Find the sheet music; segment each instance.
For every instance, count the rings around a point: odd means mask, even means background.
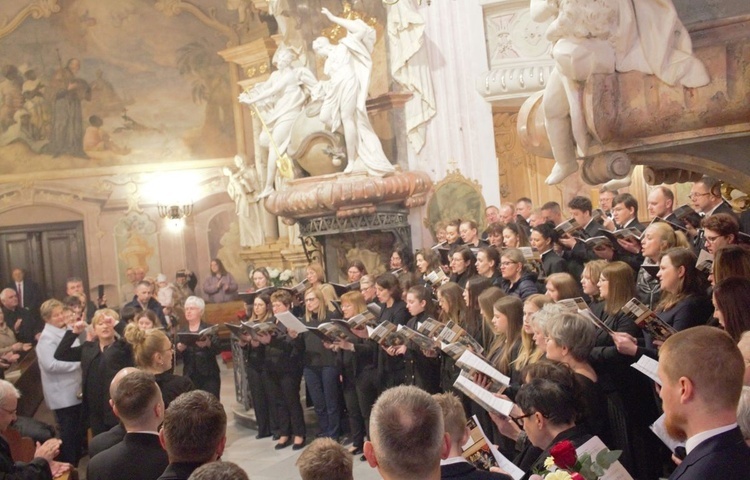
[[[506,386],[510,386],[510,377],[506,376],[490,365],[485,361],[467,349],[463,353],[456,363],[457,366],[470,370],[474,370],[486,375],[502,384]]]
[[[677,440],[671,437],[667,432],[665,424],[665,414],[662,414],[649,428],[673,453],[678,446],[685,446],[685,443]]]
[[[655,360],[645,355],[642,355],[639,360],[631,365],[631,366],[645,375],[651,379],[657,384],[661,386],[662,385],[661,381],[658,376],[657,372],[659,363]]]
[[[514,404],[512,402],[496,397],[491,393],[478,385],[464,375],[459,375],[454,384],[455,387],[476,401],[487,410],[508,417],[511,412]]]
[[[275,315],[276,319],[280,322],[289,330],[294,330],[298,333],[303,333],[307,331],[307,326],[302,323],[299,319],[289,312],[282,312]]]
[[[525,472],[519,468],[506,457],[489,441],[476,416],[473,416],[472,418],[474,427],[479,433],[484,442],[489,448],[498,466],[510,475],[515,480],[519,480],[524,477]],[[471,435],[464,446],[462,446],[462,451],[466,451],[473,447],[478,443],[482,443],[482,439],[478,441],[474,439],[474,435]]]
[[[599,477],[600,480],[633,480],[633,478],[622,465],[619,461],[616,461],[608,468],[603,476]],[[598,453],[608,447],[597,437],[595,436],[576,449],[576,452],[579,457],[584,453],[589,453],[592,459],[595,459]]]

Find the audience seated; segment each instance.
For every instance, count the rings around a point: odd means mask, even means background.
[[[699,326],[676,333],[666,340],[660,350],[658,374],[662,384],[660,391],[668,433],[674,438],[686,442],[687,455],[669,478],[673,480],[702,480],[710,478],[720,478],[724,480],[746,479],[750,470],[750,447],[744,442],[742,433],[737,424],[737,408],[742,390],[742,379],[745,365],[741,354],[729,335],[713,327]]]
[[[437,480],[441,478],[440,459],[447,456],[450,448],[448,438],[444,433],[443,416],[439,405],[429,394],[414,386],[399,386],[385,391],[378,399],[373,408],[370,422],[370,440],[364,444],[365,455],[371,467],[376,468],[384,480]]]
[[[164,404],[160,390],[152,374],[139,371],[130,373],[120,380],[111,399],[113,411],[123,424],[127,433],[121,442],[93,457],[87,465],[87,480],[129,480],[135,478],[146,480],[156,480],[163,473],[169,462],[166,453],[160,445],[157,431],[164,418]]]
[[[468,441],[470,432],[467,426],[467,418],[462,404],[458,397],[452,393],[434,394],[433,396],[442,410],[445,431],[450,443],[450,450],[447,457],[440,461],[441,480],[451,479],[480,480],[509,480],[512,478],[506,475],[479,470],[462,456],[462,446]]]
[[[307,447],[300,456],[295,463],[299,470],[300,476],[302,480],[353,480],[353,466],[352,455],[342,445],[330,438],[318,438]]]
[[[165,412],[163,425],[159,433],[160,443],[167,453],[170,463],[158,480],[186,480],[199,466],[216,460],[221,457],[225,447],[227,418],[223,406],[216,397],[205,391],[195,390],[183,394],[173,401]]]

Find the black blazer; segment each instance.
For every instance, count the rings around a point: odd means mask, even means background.
[[[195,390],[195,387],[193,383],[189,378],[172,374],[164,371],[163,373],[155,375],[155,379],[162,393],[165,408],[167,408],[173,400],[183,393]]]
[[[92,382],[99,381],[108,387],[101,389],[107,398],[96,399],[97,403],[107,404],[109,397],[109,386],[116,373],[123,368],[134,366],[132,347],[122,338],[117,340],[102,352],[98,342],[87,341],[80,345],[73,348],[73,344],[78,337],[72,330],[67,330],[54,354],[55,359],[62,361],[75,362],[80,360],[82,372],[82,387],[84,412],[83,419],[88,418],[88,409],[87,392]],[[101,378],[90,378],[90,366],[100,355],[104,355],[104,368]],[[104,420],[106,425],[115,426],[120,422],[108,406],[104,411]],[[124,328],[124,322],[119,322],[115,328],[118,332]]]
[[[88,449],[89,457],[91,458],[121,442],[126,434],[124,427],[121,423],[119,423],[109,430],[101,433],[93,437],[89,442]]]
[[[52,480],[52,474],[48,462],[41,458],[34,458],[30,463],[18,462],[14,462],[11,455],[10,447],[4,437],[0,436],[0,476],[5,479],[22,480]]]
[[[564,259],[552,250],[550,250],[542,254],[541,259],[542,269],[544,278],[545,278],[554,273],[568,273],[568,265]]]
[[[707,479],[738,480],[747,479],[750,471],[750,449],[745,442],[741,430],[737,427],[729,431],[710,438],[702,442],[694,448],[672,474],[668,480],[703,480]]]
[[[441,473],[441,480],[511,480],[512,477],[504,474],[491,472],[478,469],[473,465],[467,462],[460,462],[446,465],[441,465],[440,469]]]
[[[158,479],[159,480],[188,480],[193,471],[202,465],[202,463],[194,462],[176,462],[174,463],[170,463]]]
[[[156,480],[164,471],[169,463],[166,452],[160,445],[158,435],[150,433],[127,433],[122,442],[102,452],[88,462],[86,478],[90,480],[128,480],[136,478],[143,480]]]

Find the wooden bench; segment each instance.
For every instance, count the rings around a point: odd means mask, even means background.
[[[36,449],[36,445],[32,438],[21,436],[20,432],[14,428],[10,427],[2,434],[8,443],[11,451],[11,455],[14,461],[26,462],[27,463],[33,460]],[[59,476],[57,480],[78,480],[78,471],[74,469]]]

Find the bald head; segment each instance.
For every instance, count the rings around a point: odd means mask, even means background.
[[[123,378],[131,373],[140,371],[134,367],[126,367],[117,372],[117,373],[113,378],[110,384],[109,393],[111,398],[115,397],[117,388],[120,382]]]

